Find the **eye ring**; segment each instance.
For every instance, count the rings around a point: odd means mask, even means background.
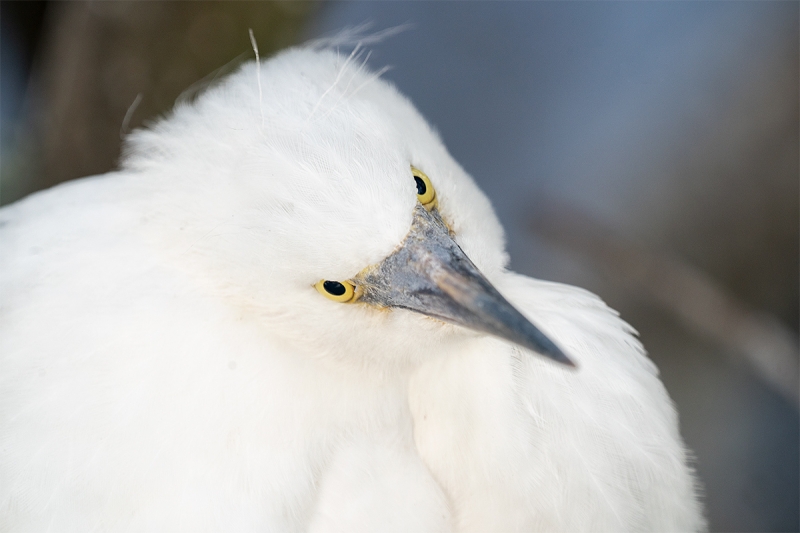
[[[314,286],[320,294],[331,300],[341,303],[347,303],[353,301],[355,296],[355,286],[351,283],[347,281],[319,280]]]
[[[435,190],[430,180],[426,174],[412,165],[411,169],[417,186],[417,197],[421,204],[428,210],[430,210],[436,206],[437,200]]]

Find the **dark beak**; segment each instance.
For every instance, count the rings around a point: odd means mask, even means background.
[[[493,287],[450,236],[449,231],[435,208],[429,211],[417,204],[410,233],[399,248],[378,265],[359,274],[353,281],[359,287],[360,301],[384,307],[394,307],[406,309],[499,337],[529,349],[560,363],[575,367],[574,363],[547,337],[518,311]]]

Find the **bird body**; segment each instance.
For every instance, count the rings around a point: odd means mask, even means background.
[[[507,270],[502,231],[489,203],[418,113],[395,89],[352,60],[329,51],[299,47],[260,64],[251,63],[153,127],[132,133],[121,170],[54,187],[0,210],[0,529],[7,531],[205,531],[692,531],[705,527],[673,407],[633,330],[597,297],[579,288],[527,278]],[[483,314],[459,287],[465,276],[475,281],[500,310],[519,310],[532,325],[518,342],[499,330],[517,319],[509,315],[486,331],[465,322]],[[354,285],[353,302],[332,302],[314,288],[321,279]],[[417,226],[438,231],[444,245],[429,253],[410,246]],[[421,206],[410,168],[421,169],[435,187],[436,201]],[[370,280],[387,280],[388,265],[395,269],[388,289],[407,282],[384,306]],[[481,272],[445,271],[452,252]],[[444,292],[439,297],[417,285],[424,273]],[[562,349],[577,370],[531,353],[531,347],[557,361]],[[411,258],[391,263],[400,250],[412,250]]]

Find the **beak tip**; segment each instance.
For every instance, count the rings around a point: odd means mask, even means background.
[[[531,323],[526,321],[524,328],[527,334],[522,338],[517,337],[513,341],[531,350],[537,354],[569,368],[577,369],[578,365],[569,357],[565,354],[563,350]]]
[[[575,362],[570,359],[565,357],[562,363],[570,368],[577,370],[578,366]]]
[[[569,367],[573,369],[577,369],[578,365],[571,359],[559,349],[543,354],[547,357],[565,366]]]

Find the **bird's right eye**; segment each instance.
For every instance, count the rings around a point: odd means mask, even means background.
[[[338,282],[340,281],[321,280],[314,285],[318,292],[324,296],[336,302],[344,303],[352,301],[355,295],[355,286],[351,283],[346,281]]]

